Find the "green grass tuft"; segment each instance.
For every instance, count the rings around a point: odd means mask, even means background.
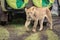
[[[26,33],[26,31],[24,27],[21,27],[16,29],[21,30],[17,32],[18,37],[20,35],[24,35],[22,34]]]
[[[8,40],[9,36],[9,32],[5,29],[6,28],[0,27],[0,40]]]
[[[50,30],[46,30],[46,34],[48,35],[48,40],[59,40],[59,38],[54,32]]]
[[[17,36],[24,35],[22,34],[26,33],[26,27],[25,29],[24,25],[16,25],[14,28],[14,29],[17,34]]]
[[[40,40],[38,33],[33,33],[35,34],[32,34],[28,37],[24,40]]]

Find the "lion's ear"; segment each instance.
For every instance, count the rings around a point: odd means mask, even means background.
[[[27,8],[25,8],[25,11],[27,11]]]
[[[33,7],[32,10],[35,10],[37,8]]]

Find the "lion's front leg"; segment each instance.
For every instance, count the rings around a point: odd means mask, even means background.
[[[36,28],[38,23],[38,19],[34,21],[34,23],[32,31],[35,32],[36,32]]]
[[[25,25],[26,30],[29,31],[28,25],[29,27],[31,20],[26,20]]]
[[[41,20],[39,20],[40,27],[39,31],[41,31],[43,28],[43,24],[44,18],[41,18]]]

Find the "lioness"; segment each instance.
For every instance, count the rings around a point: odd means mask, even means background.
[[[42,8],[38,8],[34,6],[32,6],[32,7],[28,9],[26,8],[25,7],[26,15],[26,19],[25,26],[28,32],[29,28],[28,27],[32,19],[33,21],[34,19],[34,23],[32,31],[35,32],[36,32],[36,29],[38,22],[39,19],[40,28],[39,30],[40,32],[43,28],[43,23],[45,16],[50,24],[50,29],[52,29],[52,16],[50,11],[49,8],[46,7]]]

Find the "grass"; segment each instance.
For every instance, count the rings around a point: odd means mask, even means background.
[[[46,34],[48,35],[48,40],[59,40],[59,38],[54,32],[50,30],[46,30]]]
[[[0,27],[0,40],[8,40],[9,36],[9,32],[5,29],[6,28]]]
[[[59,38],[60,40],[60,35]]]
[[[24,40],[40,40],[38,33],[33,33],[35,34],[32,34],[28,37]]]
[[[23,26],[19,26],[15,28],[15,31],[17,31],[17,35],[19,36],[25,33],[26,33],[26,28]]]
[[[17,36],[24,35],[22,34],[26,33],[26,27],[25,29],[24,25],[13,25],[13,29],[15,32],[16,34],[17,32]]]

